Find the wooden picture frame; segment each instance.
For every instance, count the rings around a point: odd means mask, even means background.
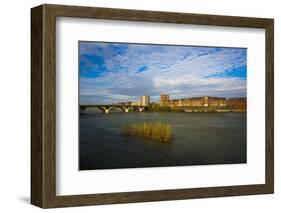
[[[46,208],[91,205],[125,203],[155,201],[215,197],[244,195],[263,194],[273,193],[274,189],[274,72],[274,19],[239,17],[211,15],[206,15],[164,12],[101,8],[73,6],[53,5],[45,4],[31,9],[31,124],[31,203],[39,207]],[[259,28],[265,29],[266,39],[266,70],[266,124],[265,151],[266,153],[265,184],[251,185],[241,185],[201,188],[127,192],[117,193],[112,193],[59,196],[56,195],[56,85],[56,17],[88,18],[118,20],[169,23],[220,26]]]

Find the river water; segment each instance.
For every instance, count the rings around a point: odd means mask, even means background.
[[[80,116],[79,166],[80,170],[103,169],[126,168],[152,167],[198,165],[221,164],[246,163],[246,113],[196,113],[154,112],[133,112],[125,113],[119,112],[104,114],[88,111]],[[124,136],[120,132],[123,125],[147,122],[160,122],[171,124],[174,137],[172,143],[168,144],[161,143],[141,138]]]

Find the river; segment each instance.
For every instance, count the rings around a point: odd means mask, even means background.
[[[221,164],[246,163],[246,113],[188,113],[166,112],[132,112],[126,113],[118,112],[106,114],[88,111],[84,114],[80,115],[80,125],[79,158],[79,166],[80,170],[127,168],[174,166]],[[120,131],[123,125],[147,122],[160,122],[171,124],[174,137],[172,143],[168,144],[161,143],[141,138],[124,136]]]

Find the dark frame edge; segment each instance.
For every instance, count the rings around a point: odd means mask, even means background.
[[[115,193],[97,194],[79,195],[57,196],[43,208],[51,208],[74,207],[81,206],[98,205],[102,205],[119,204],[128,203],[151,202],[167,201],[178,200],[197,199],[208,198],[217,198],[222,197],[243,196],[251,195],[268,194],[273,193],[268,188],[267,184],[259,184],[257,185],[248,185],[242,186],[238,185],[234,186],[210,187],[204,188],[174,189],[170,190],[144,191],[127,192]]]
[[[81,6],[67,5],[47,4],[43,4],[44,8],[49,11],[55,16],[67,17],[82,18],[88,18],[105,19],[125,21],[132,21],[155,22],[165,23],[182,24],[189,24],[202,25],[217,26],[236,27],[259,28],[265,28],[274,19],[270,18],[244,17],[242,16],[217,15],[190,13],[177,12],[157,11],[140,10],[132,9],[109,8],[99,7],[93,7]]]
[[[55,131],[55,103],[55,62],[55,33],[55,22],[51,22],[54,20],[46,8],[46,5],[41,5],[37,7],[31,8],[31,204],[43,208],[47,208],[51,202],[55,197]]]
[[[265,138],[266,144],[265,150],[266,154],[266,181],[267,189],[269,193],[274,193],[274,19],[269,19],[266,26],[265,31],[265,36],[266,50],[265,48],[266,56],[265,60],[266,62],[265,66],[266,86],[266,107],[265,105],[266,111],[265,122],[266,134]]]
[[[31,204],[35,205],[39,207],[43,207],[44,200],[43,175],[43,171],[42,162],[43,152],[42,145],[43,147],[42,132],[42,114],[43,110],[42,105],[42,90],[43,92],[42,83],[43,61],[43,6],[39,6],[31,9]]]
[[[105,8],[99,8],[45,4],[31,9],[31,115],[31,203],[36,206],[43,208],[49,208],[79,206],[141,202],[161,201],[185,199],[190,199],[214,197],[262,194],[274,193],[274,166],[273,143],[274,123],[273,119],[274,113],[273,109],[274,103],[273,87],[274,79],[274,62],[273,58],[274,54],[274,32],[273,34],[274,23],[273,19],[239,17],[196,14],[191,14],[151,11],[132,10]],[[55,61],[55,20],[57,16],[95,18],[121,20],[157,22],[186,24],[187,21],[190,24],[245,27],[262,28],[266,29],[266,151],[266,184],[237,186],[228,186],[188,189],[178,189],[151,191],[80,195],[56,196],[55,132]],[[181,16],[184,20],[178,20]]]

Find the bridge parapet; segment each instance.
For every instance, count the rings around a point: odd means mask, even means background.
[[[123,112],[128,113],[131,109],[135,109],[136,111],[141,112],[145,111],[145,107],[141,106],[139,106],[133,105],[135,106],[129,105],[80,105],[80,110],[82,110],[82,111],[87,109],[88,108],[97,108],[101,110],[103,112],[101,113],[107,114],[114,108],[118,108],[122,110]]]

